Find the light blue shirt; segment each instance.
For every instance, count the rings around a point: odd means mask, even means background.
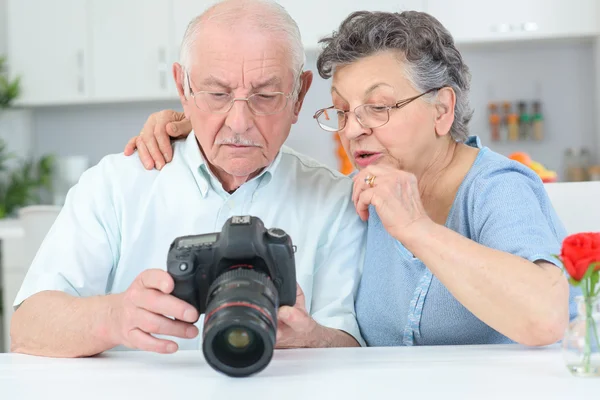
[[[262,219],[266,227],[277,227],[287,231],[297,249],[295,256],[297,280],[305,295],[307,310],[318,323],[347,332],[362,343],[354,311],[355,294],[361,276],[366,236],[366,225],[357,216],[351,200],[352,180],[284,146],[272,164],[258,176],[244,184],[232,194],[226,192],[207,166],[198,146],[195,135],[191,134],[186,141],[175,143],[173,161],[160,170],[146,171],[137,156],[109,155],[83,174],[79,182],[70,190],[63,208],[36,255],[14,303],[15,307],[32,295],[44,290],[55,290],[82,297],[124,292],[142,271],[151,268],[165,269],[169,246],[176,237],[220,231],[226,220],[235,215],[253,215]],[[194,340],[171,338],[183,349],[198,349],[200,335]]]
[[[429,270],[419,259],[414,257],[405,247],[386,232],[375,210],[371,206],[368,224],[367,252],[363,276],[357,296],[356,311],[362,335],[369,346],[485,344],[512,343],[509,339],[485,324],[464,307]],[[481,149],[473,165],[460,186],[447,218],[446,227],[483,245],[519,256],[531,261],[543,260],[560,265],[553,255],[560,253],[561,244],[566,232],[553,208],[540,178],[529,168],[481,146],[478,138],[472,137],[467,144]],[[576,314],[574,296],[579,292],[571,288],[570,313],[572,319]]]

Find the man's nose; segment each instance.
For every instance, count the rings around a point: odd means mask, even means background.
[[[226,120],[226,125],[234,132],[239,133],[243,133],[250,129],[253,125],[254,116],[251,111],[246,101],[238,100],[234,102],[232,107],[228,113]]]

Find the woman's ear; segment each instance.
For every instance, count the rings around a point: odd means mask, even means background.
[[[456,99],[455,91],[449,87],[444,87],[437,92],[435,107],[435,112],[434,125],[435,131],[438,136],[444,136],[450,132],[454,119],[454,114]]]

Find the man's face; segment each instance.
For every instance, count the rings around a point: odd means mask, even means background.
[[[180,93],[181,101],[206,158],[218,176],[232,179],[240,185],[272,162],[289,134],[292,124],[296,122],[305,92],[310,84],[311,76],[304,75],[298,78],[302,80],[302,91],[296,103],[293,98],[293,90],[295,82],[292,61],[287,42],[279,38],[281,34],[260,33],[254,28],[244,26],[224,27],[216,23],[208,23],[202,29],[191,51],[191,65],[189,71],[182,71],[177,63],[174,70]],[[236,101],[227,113],[218,113],[207,110],[207,100],[214,104],[227,104],[227,94],[234,98],[246,98],[255,93],[265,94],[255,97],[257,108],[269,109],[268,103],[273,102],[270,93],[281,92],[287,97],[280,96],[283,108],[274,114],[260,116],[253,113],[246,101]],[[184,96],[181,90],[186,85],[191,86],[192,92],[207,91],[216,93]],[[186,78],[186,72],[189,77],[189,84]]]

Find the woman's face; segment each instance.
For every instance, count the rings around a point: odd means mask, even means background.
[[[417,174],[425,168],[430,160],[439,149],[438,139],[449,132],[450,126],[439,126],[440,113],[444,110],[439,105],[428,103],[421,97],[399,109],[390,109],[389,114],[389,121],[383,126],[371,129],[361,126],[353,113],[347,114],[346,126],[339,133],[344,148],[355,167],[361,170],[371,164],[388,165]],[[400,101],[420,94],[405,77],[403,65],[397,54],[390,51],[376,54],[359,60],[351,64],[337,68],[333,76],[332,97],[334,108],[341,110],[353,110],[362,104],[393,105]]]

